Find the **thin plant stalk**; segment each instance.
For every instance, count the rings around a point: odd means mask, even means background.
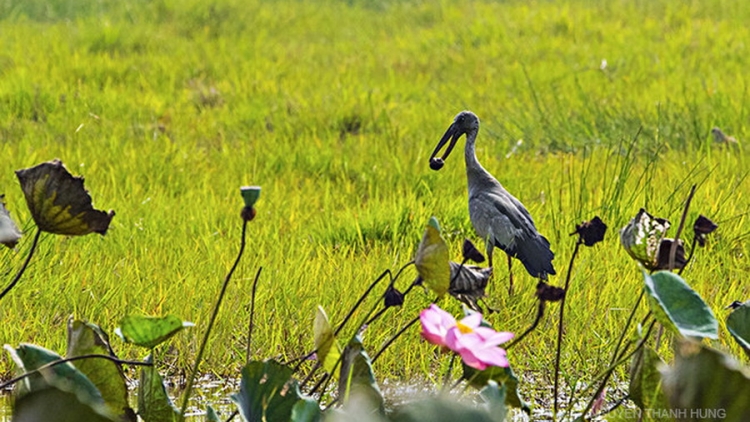
[[[621,364],[627,361],[644,346],[657,320],[653,320],[645,334],[634,349],[630,352],[616,360],[604,373],[603,379],[595,393],[591,398],[582,414],[582,415],[586,415],[591,409],[598,396],[601,394],[615,368]]]
[[[610,362],[610,366],[608,368],[615,364],[616,360],[617,361],[628,352],[632,342],[630,339],[625,344],[621,351],[617,352],[613,357]],[[568,409],[571,409],[576,397],[576,391],[575,386],[571,393],[568,402]],[[590,386],[597,380],[601,378],[606,375],[606,371],[598,373],[598,375],[593,377],[589,383]],[[645,326],[652,314],[649,311],[640,323],[640,326]]]
[[[641,292],[633,307],[626,323],[625,327],[621,333],[616,346],[611,360],[609,365],[612,365],[617,358],[619,351],[619,349],[632,322],[638,307],[645,294],[645,287]]]
[[[681,218],[681,220],[676,232],[673,243],[671,245],[669,257],[669,267],[670,271],[674,269],[675,265],[675,260],[678,243],[682,230],[683,230],[687,215],[691,202],[696,190],[697,185],[693,185],[689,194],[686,201]]]
[[[191,395],[195,380],[209,337],[216,319],[227,288],[230,280],[239,263],[244,251],[246,242],[245,238],[248,220],[243,220],[240,248],[236,259],[234,263],[224,280],[219,296],[215,305],[197,355],[195,362],[189,377],[185,393],[184,394],[178,420],[180,422],[184,422],[185,418],[185,412],[187,408],[190,395]]]
[[[620,349],[634,317],[639,305],[645,294],[645,289],[641,289],[641,293],[632,308],[625,326],[621,332],[611,358],[609,368],[616,367],[615,363],[621,355]],[[590,403],[592,406],[596,397],[603,389],[608,379],[608,375],[598,388],[596,393]],[[575,392],[574,390],[568,403],[572,403]],[[644,323],[650,317],[651,313],[649,312],[644,319]],[[598,377],[594,377],[591,382],[593,383]],[[587,410],[582,414],[586,414]],[[649,328],[650,333],[651,328]]]
[[[558,330],[555,363],[554,386],[553,420],[557,419],[558,406],[559,378],[560,360],[564,320],[564,313],[567,295],[573,267],[577,255],[583,242],[582,236],[579,236],[573,253],[571,258],[566,277],[564,288],[565,293],[561,299],[558,324]]]
[[[263,268],[259,267],[254,280],[252,288],[251,297],[250,317],[249,319],[247,340],[246,357],[246,363],[250,363],[251,351],[251,344],[252,336],[254,325],[254,318],[255,304],[257,285]],[[244,234],[243,237],[244,240]]]
[[[537,309],[537,313],[536,317],[534,321],[525,331],[506,346],[503,347],[506,351],[508,350],[517,344],[529,334],[537,327],[543,316],[546,305],[545,306],[545,301],[540,300]]]
[[[154,364],[146,362],[123,360],[109,355],[101,354],[86,354],[83,355],[56,360],[40,366],[33,370],[31,370],[5,382],[0,384],[0,391],[3,391],[7,387],[32,375],[39,373],[44,370],[51,368],[58,365],[70,362],[87,359],[105,359],[121,365],[123,364],[135,366],[151,366]]]
[[[400,268],[394,277],[389,268],[385,270],[376,280],[372,282],[368,288],[353,306],[334,332],[334,339],[348,322],[359,307],[376,286],[388,275],[390,280],[389,284],[389,288],[391,288],[404,270],[414,263],[414,261],[410,261]],[[370,317],[375,308],[373,308],[367,314],[367,318],[364,323],[369,325],[371,323],[384,313],[389,308],[384,308],[375,315]],[[320,362],[317,362],[313,368],[300,385],[300,389],[311,379],[316,371],[321,367]],[[314,350],[306,355],[298,359],[299,361],[293,372],[297,372],[304,361],[308,358],[315,354],[318,350]],[[326,379],[324,378],[313,387],[312,392],[316,391]],[[344,356],[340,356],[338,361],[334,364],[334,371],[338,366]],[[296,358],[290,362],[296,361]],[[404,294],[408,293],[408,289]]]
[[[452,373],[453,367],[456,359],[456,355],[457,354],[453,353],[450,360],[448,369],[445,374],[443,380],[443,384],[441,390],[441,394],[445,393],[448,387],[448,381],[450,380]]]
[[[394,277],[389,269],[385,270],[368,288],[355,304],[334,332],[334,336],[337,336],[339,333],[352,317],[354,313],[372,291],[386,275],[390,276],[390,281],[392,285],[405,269],[414,263],[414,261],[410,261],[400,268]]]
[[[668,264],[668,270],[673,271],[675,267],[676,254],[681,233],[684,227],[690,205],[696,190],[697,185],[693,184],[691,188],[690,192],[686,200],[678,227],[673,241],[670,247],[670,250]],[[664,327],[660,326],[655,336],[655,347],[656,349],[660,348],[662,336],[664,332]],[[687,261],[678,272],[678,274],[682,274],[682,269],[687,265]]]
[[[370,362],[374,364],[374,363],[389,346],[409,328],[417,322],[420,318],[420,316],[417,316],[408,323],[403,327],[383,345],[373,357]]]
[[[696,244],[699,242],[694,237],[689,254],[686,259],[685,266],[684,266],[677,271],[678,276],[679,275],[683,275],[682,274],[684,270],[688,265],[691,261],[695,253],[696,248]]]
[[[0,293],[0,300],[16,285],[21,278],[27,268],[32,257],[35,251],[39,241],[42,231],[42,230],[38,228],[35,234],[28,254],[22,266],[14,277],[10,284]]]

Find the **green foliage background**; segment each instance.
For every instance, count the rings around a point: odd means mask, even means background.
[[[584,251],[573,272],[563,370],[568,383],[602,368],[642,284],[641,274],[619,245],[617,231],[642,207],[677,224],[689,186],[698,184],[687,227],[701,212],[721,225],[684,275],[720,317],[731,300],[748,298],[750,206],[746,149],[725,149],[713,144],[708,131],[718,125],[743,142],[748,135],[749,9],[742,0],[678,1],[424,1],[136,1],[8,1],[0,3],[0,188],[14,217],[28,232],[33,227],[12,170],[59,157],[74,174],[82,174],[98,208],[117,210],[107,237],[66,238],[46,236],[25,278],[0,304],[0,342],[32,342],[63,352],[65,322],[70,315],[101,324],[110,333],[125,314],[175,314],[198,325],[175,338],[165,359],[184,369],[193,357],[223,277],[235,256],[239,238],[240,185],[257,184],[264,188],[249,233],[249,249],[222,309],[204,370],[236,376],[244,356],[251,283],[258,265],[264,268],[259,288],[254,343],[255,357],[292,358],[312,349],[312,320],[320,303],[336,325],[370,281],[412,259],[428,217],[438,217],[456,260],[464,237],[476,240],[468,218],[464,169],[459,151],[439,173],[428,169],[428,156],[458,110],[471,109],[483,120],[477,147],[480,160],[528,208],[556,251],[557,284],[562,285],[575,239],[568,236],[581,221],[599,215],[610,227],[605,243]],[[487,317],[497,329],[520,332],[534,319],[534,281],[515,265],[517,295],[507,298],[505,266],[499,266],[490,287],[491,302],[501,311]],[[439,360],[413,329],[376,363],[378,375],[390,378],[438,378],[448,359]],[[556,318],[547,317],[530,339],[508,355],[517,372],[545,380],[552,368]],[[365,333],[365,345],[375,349],[431,300],[420,292]],[[1,279],[9,281],[28,250],[29,233],[16,251],[0,250]],[[138,351],[113,340],[122,357],[140,358]],[[13,364],[3,355],[0,370],[7,377]],[[739,353],[722,326],[722,343]],[[458,315],[460,307],[453,301],[445,307]]]

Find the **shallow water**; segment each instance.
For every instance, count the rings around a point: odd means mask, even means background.
[[[188,421],[195,422],[205,420],[206,405],[211,405],[217,412],[221,420],[226,420],[236,409],[236,405],[231,401],[230,396],[239,390],[239,380],[231,379],[220,379],[210,376],[205,376],[198,380],[191,399],[191,405],[187,411]],[[527,376],[522,378],[522,393],[524,399],[533,403],[531,417],[518,410],[511,410],[507,420],[517,422],[535,420],[551,420],[551,385],[547,386],[534,382],[531,377]],[[387,379],[380,382],[380,387],[386,400],[386,406],[392,408],[406,402],[437,393],[438,387],[428,380],[411,380],[407,382]],[[8,392],[3,392],[0,396],[0,422],[9,422],[11,418],[11,409],[12,395]],[[133,408],[137,408],[137,381],[129,381],[131,404]],[[173,399],[181,392],[174,388],[168,392]],[[168,385],[177,385],[180,381],[172,380],[167,380]],[[179,407],[180,403],[175,401],[175,405]],[[565,397],[561,402],[566,403]]]

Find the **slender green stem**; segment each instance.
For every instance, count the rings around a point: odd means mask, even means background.
[[[511,348],[517,344],[536,328],[544,315],[544,311],[546,306],[544,301],[539,300],[536,317],[534,321],[522,334],[517,337],[510,343],[506,346],[502,347],[507,351]]]
[[[299,384],[299,388],[302,389],[306,386],[307,382],[308,382],[312,379],[315,374],[315,373],[322,365],[320,360],[317,360],[314,365],[310,372],[307,375]],[[293,370],[294,374],[298,370],[301,364],[298,364]]]
[[[0,300],[16,285],[27,268],[32,257],[36,249],[42,230],[38,228],[34,237],[28,254],[22,266],[14,277],[10,284],[0,293]]]
[[[692,243],[690,252],[686,259],[685,265],[677,271],[678,275],[681,275],[692,259],[694,255],[696,247],[697,242],[698,243],[697,239],[694,238]]]
[[[585,415],[590,411],[594,403],[605,387],[612,373],[613,373],[617,366],[627,361],[644,346],[657,320],[654,320],[649,326],[648,330],[635,348],[629,353],[621,357],[610,365],[610,367],[604,372],[602,381],[595,393],[591,398],[582,414]]]
[[[372,282],[368,288],[362,295],[348,313],[339,325],[334,332],[334,337],[338,335],[339,333],[348,322],[359,307],[369,295],[372,291],[387,274],[392,281],[393,279],[390,269],[386,269],[376,280]]]
[[[373,357],[371,360],[372,365],[389,346],[409,328],[417,322],[421,317],[417,316],[408,323],[397,332],[394,336],[389,339]]]
[[[625,327],[621,333],[616,346],[611,360],[609,365],[612,365],[617,358],[619,351],[619,349],[630,326],[632,322],[634,316],[642,299],[645,294],[645,288],[643,288],[640,294],[633,307],[626,323]]]
[[[259,267],[254,280],[252,288],[251,299],[250,317],[249,319],[247,340],[246,357],[246,363],[249,363],[251,355],[251,346],[252,334],[254,326],[254,318],[255,304],[257,285],[263,268]]]
[[[560,360],[563,332],[565,306],[574,262],[581,246],[584,243],[580,235],[571,258],[566,277],[564,289],[565,293],[560,304],[556,353],[555,362],[554,387],[553,421],[557,419],[558,407],[559,378]]]
[[[576,394],[577,392],[575,386],[572,391],[568,400],[568,415],[573,406],[572,403],[574,403],[576,398]],[[632,343],[633,342],[629,340],[622,349],[622,351],[617,355],[616,360],[619,360],[623,355],[629,351],[629,348]],[[648,312],[639,325],[644,326],[651,316],[651,312]],[[598,378],[598,376],[592,379],[592,382]],[[610,364],[614,363],[611,360]],[[589,381],[589,386],[591,383]]]
[[[442,394],[447,391],[448,383],[449,379],[450,381],[455,360],[456,360],[456,353],[452,353],[451,358],[449,363],[449,367],[444,376],[443,380],[443,384],[441,390],[441,394]]]
[[[323,377],[318,381],[308,394],[313,395],[321,386],[325,385],[319,397],[318,401],[319,403],[322,401],[325,390],[327,386],[331,379],[330,373],[324,373]],[[334,373],[338,368],[338,364],[339,366],[341,362],[341,358],[334,364]],[[308,378],[312,375],[312,371],[308,377]]]
[[[366,292],[360,298],[355,305],[350,311],[334,333],[335,337],[352,316],[354,312],[371,292],[376,285],[387,275],[391,275],[390,270],[385,270],[368,288]],[[380,305],[376,302],[367,313],[358,327],[361,327],[366,324],[370,323],[376,319],[376,317],[382,315],[382,311],[378,313],[375,317],[371,317],[376,308]],[[313,388],[308,394],[312,394],[322,386],[324,391],[331,379],[327,373]],[[393,286],[398,278],[405,269],[414,263],[414,261],[410,261],[399,269],[395,276],[390,277],[389,286]],[[341,363],[344,356],[342,353],[334,364],[332,371],[333,374]],[[316,365],[306,379],[311,378],[313,372],[318,369],[321,365]],[[322,400],[323,394],[321,393],[319,401]],[[352,337],[357,335],[356,331]],[[404,295],[409,291],[407,290]],[[381,298],[386,294],[384,293]]]
[[[679,239],[684,226],[689,208],[697,187],[697,185],[693,185],[686,201],[681,218],[680,223],[678,226],[677,231],[675,235],[673,243],[671,245],[669,256],[669,270],[672,271],[675,267],[675,262],[676,254],[678,246]]]
[[[465,393],[468,389],[482,372],[478,370],[474,369],[472,374],[470,378],[466,379],[466,382],[462,391]],[[458,385],[458,383],[454,385],[454,387]],[[459,383],[461,380],[463,379],[459,379]]]
[[[197,354],[195,363],[190,374],[185,392],[183,398],[178,421],[184,422],[185,418],[185,412],[187,408],[189,400],[204,352],[211,332],[216,319],[230,280],[239,263],[244,251],[246,242],[245,237],[248,220],[243,219],[242,231],[240,247],[236,260],[225,278],[216,304],[214,308]]]
[[[642,289],[640,294],[632,309],[627,321],[624,329],[622,330],[610,361],[610,368],[614,367],[617,360],[618,362],[619,357],[627,351],[628,345],[621,353],[620,349],[631,324],[634,316],[645,293],[645,289]],[[651,312],[648,312],[641,325],[645,324],[645,323],[651,315]],[[572,403],[575,395],[575,389],[570,398],[569,403]],[[598,375],[592,379],[591,384],[600,377]],[[603,389],[606,381],[600,386],[599,393]],[[594,399],[589,403],[593,404],[593,400],[595,400],[596,395],[594,395]],[[649,333],[651,329],[649,328]],[[606,374],[605,370],[604,374]]]
[[[136,366],[152,366],[152,363],[137,361],[122,360],[110,355],[100,354],[86,354],[84,355],[76,356],[53,361],[43,365],[33,370],[24,373],[12,379],[0,384],[0,391],[5,390],[5,388],[32,375],[36,374],[46,369],[62,364],[79,360],[90,359],[95,359],[97,358],[109,360],[117,364],[124,364]]]

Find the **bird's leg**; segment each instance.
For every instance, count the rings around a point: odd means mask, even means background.
[[[507,258],[509,273],[509,288],[508,290],[509,296],[513,296],[513,284],[512,263],[512,258],[510,254],[507,254]]]
[[[486,249],[485,251],[488,259],[488,263],[490,268],[494,268],[493,265],[492,255],[494,246],[490,238],[489,240],[489,237],[486,241]]]
[[[494,273],[495,273],[493,265],[492,257],[493,249],[494,246],[491,241],[488,240],[486,243],[486,248],[485,250],[488,261],[489,268],[493,269],[492,270],[491,275],[494,279]],[[489,282],[484,293],[489,296]]]

